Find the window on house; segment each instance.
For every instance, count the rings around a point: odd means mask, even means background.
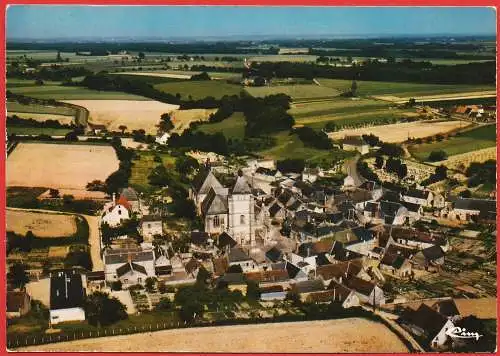
[[[139,277],[137,280],[138,283],[141,283],[142,282],[142,278]]]
[[[127,284],[128,283],[128,279],[124,279],[124,283]]]
[[[244,215],[240,215],[240,224],[243,225],[245,224],[245,216]]]
[[[218,227],[220,225],[220,221],[218,216],[215,216],[213,220],[214,227]]]
[[[151,229],[151,224],[149,222],[147,225],[148,230],[150,227]]]
[[[121,215],[121,210],[118,210],[118,214]]]

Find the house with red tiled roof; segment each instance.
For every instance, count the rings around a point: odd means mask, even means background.
[[[117,202],[114,194],[113,196],[113,201],[107,203],[104,207],[101,216],[101,220],[102,224],[106,224],[111,227],[115,227],[119,225],[124,221],[130,219],[131,205],[125,197],[121,196]]]

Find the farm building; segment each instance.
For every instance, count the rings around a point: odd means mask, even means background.
[[[7,291],[6,300],[7,298],[7,309],[6,311],[7,319],[16,318],[26,315],[30,311],[31,307],[31,298],[26,292],[22,291]]]
[[[453,209],[448,216],[456,220],[471,222],[491,221],[496,222],[496,200],[473,199],[471,198],[458,198],[453,205]]]
[[[348,151],[357,151],[361,153],[362,154],[367,154],[369,151],[369,145],[359,136],[346,136],[342,141],[342,149]]]
[[[434,198],[432,192],[428,190],[410,189],[407,192],[402,194],[402,199],[403,201],[408,203],[415,204],[423,206],[428,207],[432,206]]]
[[[115,227],[119,225],[124,221],[130,219],[130,213],[129,213],[132,208],[131,204],[128,201],[123,195],[117,202],[114,194],[113,196],[113,201],[109,202],[104,205],[101,216],[101,221],[111,227]]]
[[[120,280],[124,288],[136,284],[144,284],[147,277],[155,277],[155,255],[153,249],[131,248],[119,248],[121,249],[106,250],[103,255],[105,279],[108,284]]]
[[[73,270],[65,270],[52,273],[50,277],[50,324],[53,325],[63,322],[74,321],[84,321],[85,319],[84,303],[86,294],[81,274]]]

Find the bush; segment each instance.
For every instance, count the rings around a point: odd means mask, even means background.
[[[447,155],[445,151],[441,150],[437,150],[439,151],[432,151],[429,155],[428,160],[432,162],[442,161],[443,160],[447,159]]]
[[[122,290],[122,283],[119,279],[118,281],[115,281],[111,283],[111,289],[114,291],[118,291]]]

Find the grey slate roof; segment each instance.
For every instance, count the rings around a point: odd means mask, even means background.
[[[147,273],[144,267],[133,262],[128,262],[123,265],[118,268],[117,268],[116,272],[118,277],[120,277],[124,275],[129,272],[135,271],[145,275],[147,275]]]
[[[137,201],[139,200],[137,192],[132,188],[130,187],[126,187],[128,188],[124,188],[121,192],[121,196],[124,196],[129,202],[132,201]]]
[[[232,194],[251,194],[251,188],[246,179],[244,176],[239,176],[236,180],[235,184],[232,189]]]
[[[219,249],[223,249],[224,247],[228,246],[231,248],[237,245],[237,243],[228,233],[224,232],[219,235],[216,245]]]
[[[135,248],[133,249],[121,249],[111,250],[105,253],[104,258],[104,264],[111,264],[124,263],[128,262],[129,254],[132,261],[137,262],[150,261],[154,260],[154,256],[153,251],[143,251],[140,249]]]
[[[230,250],[228,258],[229,260],[229,262],[238,262],[252,260],[250,256],[249,256],[239,247],[235,247]]]
[[[219,188],[223,188],[222,184],[221,184],[209,169],[201,168],[193,182],[193,187],[195,191],[199,194],[207,194],[211,188],[217,189]]]
[[[472,210],[476,210],[480,212],[479,216],[482,218],[494,220],[496,217],[496,200],[477,199],[467,198],[458,198],[454,204],[455,209]]]
[[[222,214],[226,214],[228,211],[227,201],[227,197],[216,194],[215,190],[212,187],[203,201],[201,205],[201,211],[204,216],[209,215]]]
[[[299,282],[293,285],[292,289],[298,293],[309,293],[318,291],[322,291],[324,290],[324,286],[322,281],[317,279],[318,280],[311,280]]]
[[[82,283],[82,278],[80,274],[74,271],[68,270],[53,273],[50,279],[50,310],[72,308],[79,307],[83,307],[85,296],[85,290]]]

